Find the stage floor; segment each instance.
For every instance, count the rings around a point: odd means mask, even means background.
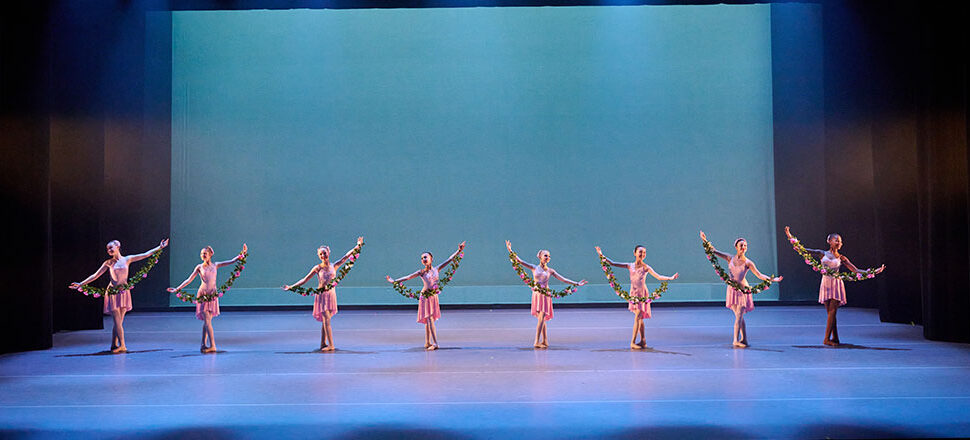
[[[777,438],[970,436],[970,345],[925,341],[918,326],[879,323],[876,310],[842,309],[839,314],[841,340],[853,344],[838,348],[822,347],[825,313],[822,307],[761,307],[746,316],[751,348],[731,348],[732,313],[721,307],[656,308],[647,325],[649,350],[629,350],[633,317],[624,309],[557,309],[548,329],[551,346],[547,351],[530,348],[536,322],[525,309],[445,310],[438,330],[441,349],[430,353],[423,349],[423,326],[415,323],[414,311],[341,311],[332,322],[339,351],[318,354],[319,326],[308,311],[262,312],[225,312],[214,320],[219,354],[200,355],[201,323],[187,312],[130,314],[125,325],[130,354],[103,354],[110,340],[110,319],[105,330],[59,333],[52,350],[0,355],[0,437],[146,437],[250,438],[254,437],[349,438],[513,438],[582,437],[636,438],[759,437]]]

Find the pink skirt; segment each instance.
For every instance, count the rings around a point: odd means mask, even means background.
[[[198,303],[196,305],[196,315],[197,319],[201,320],[205,320],[204,312],[209,312],[212,318],[216,317],[220,314],[219,303],[218,298],[208,302]]]
[[[319,293],[315,295],[314,305],[312,315],[317,321],[324,322],[324,311],[329,312],[331,316],[337,314],[338,310],[335,289],[332,289],[328,291]]]
[[[648,301],[646,302],[628,302],[628,310],[634,313],[640,313],[642,318],[652,318],[651,303],[652,302]],[[630,293],[631,296],[640,297],[646,297],[649,295],[645,291],[641,291],[637,289],[632,289]]]
[[[742,311],[749,312],[754,309],[753,294],[745,294],[733,288],[729,287],[728,286],[726,294],[726,307],[733,310],[739,306],[740,306]]]
[[[552,297],[537,292],[533,292],[531,300],[531,315],[538,317],[540,312],[545,313],[544,320],[547,321],[553,319],[553,306]]]
[[[838,300],[841,306],[846,304],[846,294],[843,280],[837,278],[826,276],[822,276],[819,292],[819,303],[824,304],[827,300],[832,299]]]
[[[417,316],[417,322],[422,323],[427,323],[429,318],[436,320],[440,319],[440,308],[438,295],[434,295],[430,297],[425,297],[423,296],[419,297],[418,311]]]
[[[132,310],[132,306],[130,290],[125,290],[116,294],[110,295],[104,295],[104,302],[103,313],[106,315],[110,315],[113,310],[122,309],[126,312]]]

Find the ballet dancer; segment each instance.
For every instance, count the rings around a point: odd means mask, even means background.
[[[645,263],[646,247],[637,244],[634,251],[635,257],[635,263],[627,263],[615,262],[604,256],[599,246],[595,247],[597,254],[605,259],[606,263],[612,266],[625,268],[629,270],[631,283],[630,296],[647,297],[651,295],[645,284],[645,278],[648,273],[656,279],[662,281],[676,280],[679,276],[679,272],[669,276],[660,275],[649,265]],[[630,345],[631,349],[642,349],[646,347],[645,336],[645,325],[643,319],[652,317],[650,301],[632,302],[628,303],[628,310],[634,313],[635,320],[632,339]],[[636,342],[638,334],[641,341]]]
[[[843,280],[823,273],[820,284],[818,301],[825,306],[827,313],[827,321],[823,344],[829,346],[839,346],[840,342],[838,334],[836,317],[838,308],[846,303],[846,294]],[[845,255],[840,254],[840,250],[843,244],[840,234],[833,233],[828,235],[827,242],[829,246],[829,250],[813,249],[804,249],[810,254],[819,259],[822,266],[827,269],[838,271],[842,264],[854,274],[862,273]],[[790,232],[790,228],[786,225],[785,232],[790,241],[796,240]],[[871,272],[875,274],[881,273],[885,269],[885,265],[883,265]]]
[[[752,272],[756,277],[764,281],[780,282],[784,278],[780,276],[771,278],[759,272],[754,262],[746,257],[748,245],[745,238],[737,238],[734,243],[736,255],[732,255],[719,251],[711,245],[714,255],[728,261],[730,279],[746,287],[750,287],[745,277],[748,271]],[[726,307],[732,310],[735,316],[733,335],[733,346],[739,348],[746,348],[748,344],[744,314],[754,309],[752,294],[747,294],[729,285],[726,292]],[[706,234],[700,230],[700,237],[704,242],[708,242]]]
[[[534,348],[548,348],[548,344],[546,328],[546,321],[553,319],[553,306],[552,297],[542,293],[538,289],[533,289],[531,301],[531,314],[537,318],[537,324],[534,342]],[[534,282],[541,288],[548,289],[549,280],[550,276],[555,278],[564,283],[577,286],[582,286],[586,284],[586,279],[576,282],[562,276],[557,271],[547,266],[551,258],[549,250],[541,250],[536,254],[540,264],[534,265],[529,263],[516,256],[518,263],[532,270]],[[507,249],[512,253],[510,241],[506,240]]]
[[[153,253],[166,247],[169,243],[169,239],[162,239],[157,247],[140,254],[123,256],[120,249],[121,243],[117,240],[110,241],[105,247],[110,258],[104,261],[96,272],[82,281],[69,284],[69,288],[79,290],[84,286],[100,277],[103,273],[108,272],[110,277],[109,287],[127,284],[128,280],[129,264],[149,258]],[[110,349],[111,353],[123,353],[127,351],[123,325],[124,318],[127,312],[132,311],[132,306],[130,290],[124,290],[113,294],[105,293],[103,311],[104,315],[111,315],[113,320],[112,339]]]
[[[422,268],[407,276],[396,279],[386,276],[386,280],[390,283],[400,283],[420,276],[423,283],[422,293],[439,290],[439,271],[443,269],[455,259],[462,251],[465,246],[464,240],[452,255],[440,265],[433,267],[433,255],[429,252],[421,253]],[[425,350],[436,350],[438,346],[436,334],[435,320],[440,319],[440,306],[437,292],[429,296],[419,295],[417,322],[425,324]]]
[[[195,267],[189,277],[176,287],[167,289],[169,293],[174,293],[182,289],[192,282],[197,274],[200,278],[200,285],[196,297],[202,297],[212,295],[216,292],[217,269],[234,263],[244,257],[248,252],[248,246],[244,243],[241,251],[234,259],[218,262],[211,262],[214,251],[211,246],[207,246],[200,251],[200,258],[203,262]],[[218,297],[207,301],[196,301],[196,318],[203,321],[202,338],[200,349],[201,353],[212,353],[217,351],[212,323],[212,319],[220,314]]]
[[[312,315],[317,321],[321,322],[321,334],[320,351],[335,351],[331,325],[331,319],[338,311],[335,287],[315,294],[314,305]],[[323,245],[317,249],[317,254],[321,262],[311,268],[307,275],[292,285],[284,285],[282,289],[287,290],[304,284],[315,274],[319,280],[317,289],[321,289],[335,278],[336,272],[350,257],[356,248],[363,244],[363,237],[358,237],[356,246],[350,250],[342,257],[334,263],[330,263],[330,246]]]

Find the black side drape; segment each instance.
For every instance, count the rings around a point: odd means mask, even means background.
[[[918,139],[920,145],[919,166],[920,188],[919,216],[920,220],[920,249],[922,276],[924,336],[930,339],[970,342],[970,216],[968,210],[970,191],[970,177],[968,173],[967,134],[967,84],[968,32],[966,27],[967,13],[957,14],[945,5],[933,4],[925,6],[920,35],[923,71],[920,77],[919,100],[920,105]]]
[[[21,11],[8,7],[0,17],[0,89],[0,188],[2,188],[5,226],[0,244],[0,277],[3,281],[2,331],[0,352],[6,352],[49,348],[52,343],[51,304],[51,272],[49,127],[48,109],[49,97],[48,81],[50,69],[46,31],[47,14],[42,5],[37,5],[29,10]]]

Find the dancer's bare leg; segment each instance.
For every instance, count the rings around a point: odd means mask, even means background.
[[[742,326],[742,317],[743,315],[742,306],[736,306],[731,310],[734,312],[735,318],[733,330],[733,346],[742,348],[746,347],[741,336]]]
[[[217,350],[216,344],[214,340],[214,330],[212,324],[212,316],[210,312],[206,311],[204,313],[204,328],[210,344],[204,351],[207,353],[216,352]]]
[[[114,353],[119,353],[127,351],[125,343],[124,335],[123,322],[125,311],[119,308],[119,309],[112,310],[113,328],[113,342],[117,341],[117,345],[111,350]]]
[[[641,313],[639,321],[639,332],[641,339],[638,344],[641,348],[645,348],[647,344],[645,340],[645,320],[642,313]]]
[[[429,317],[428,320],[430,331],[431,340],[431,344],[428,348],[428,350],[434,350],[438,348],[438,343],[436,337],[436,330],[433,317]]]
[[[839,344],[837,329],[836,315],[838,306],[839,305],[838,300],[832,299],[827,299],[825,305],[827,312],[827,321],[825,335],[824,344],[830,346],[835,346]]]
[[[540,341],[541,334],[544,320],[544,312],[538,312],[537,321],[536,331],[534,341],[534,348],[542,348]]]
[[[324,321],[323,325],[324,333],[324,337],[329,341],[329,345],[321,350],[327,351],[331,351],[335,350],[332,333],[331,323],[331,319],[332,315],[329,311],[324,311]],[[326,341],[323,343],[326,345]]]
[[[643,349],[640,345],[636,343],[637,336],[640,331],[641,312],[637,311],[635,314],[635,318],[633,332],[630,345],[630,349]]]

